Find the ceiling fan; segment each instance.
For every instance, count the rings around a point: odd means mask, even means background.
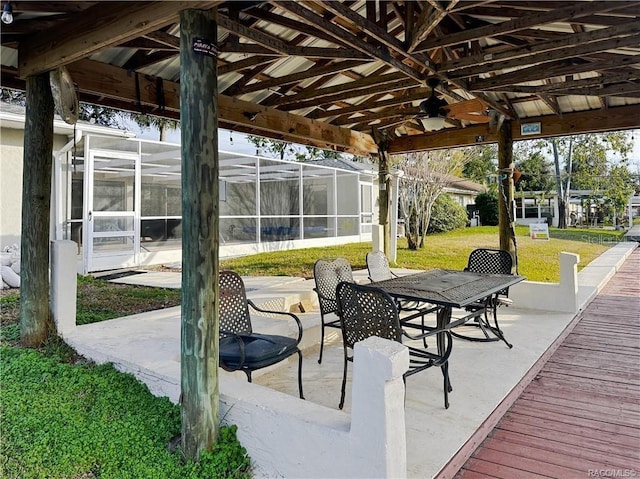
[[[439,130],[443,128],[447,119],[462,120],[478,123],[487,123],[491,122],[491,118],[487,110],[487,106],[482,100],[478,99],[467,100],[450,104],[445,100],[436,96],[435,90],[441,81],[437,78],[428,78],[427,83],[431,90],[431,95],[420,103],[419,108],[419,113],[410,119],[420,121],[426,130],[431,131]]]

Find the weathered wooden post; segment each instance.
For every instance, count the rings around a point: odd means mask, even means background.
[[[215,8],[211,11],[187,10],[180,13],[180,51],[181,73],[180,79],[182,166],[182,214],[183,222],[182,251],[181,376],[182,410],[182,447],[187,458],[198,460],[202,452],[209,450],[217,439],[219,428],[218,355],[218,296],[219,218],[217,90],[216,60],[217,20]]]
[[[29,76],[26,80],[26,111],[24,141],[22,204],[21,257],[20,326],[21,341],[28,346],[37,346],[43,343],[53,330],[49,301],[49,242],[51,179],[52,172],[54,104],[47,72],[36,76]]]
[[[513,168],[513,145],[511,125],[511,121],[505,120],[498,131],[498,160],[499,182],[498,202],[499,216],[499,233],[500,249],[508,250],[515,255],[515,248],[513,242],[513,235],[511,221],[511,208],[513,204],[514,190],[512,174],[510,172]]]
[[[383,228],[383,250],[388,259],[390,256],[390,237],[389,214],[389,201],[390,179],[389,172],[388,153],[381,148],[379,158],[379,223]]]

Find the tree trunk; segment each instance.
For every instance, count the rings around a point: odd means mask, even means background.
[[[505,120],[498,132],[498,166],[500,174],[499,184],[500,190],[498,195],[499,217],[499,231],[500,249],[508,250],[513,254],[515,253],[514,240],[512,229],[511,210],[513,203],[513,181],[512,174],[504,174],[508,171],[513,168],[513,145],[511,127],[511,121]]]
[[[563,229],[567,229],[567,206],[565,202],[564,198],[558,198],[558,228]]]
[[[218,319],[219,297],[218,277],[219,241],[218,124],[216,60],[217,19],[215,11],[188,10],[181,12],[180,50],[181,72],[180,84],[182,161],[182,213],[183,225],[182,248],[181,378],[182,398],[182,449],[188,459],[196,460],[217,441],[219,429],[218,356]]]
[[[405,235],[407,239],[408,249],[411,250],[417,250],[418,248],[419,235],[418,234],[418,216],[415,211],[411,211],[413,212],[404,220],[406,221],[405,228]]]
[[[51,184],[53,145],[53,127],[54,105],[49,82],[49,73],[26,77],[26,110],[24,142],[22,202],[21,263],[20,317],[20,331],[22,344],[33,347],[42,345],[54,330],[49,305],[49,241]]]

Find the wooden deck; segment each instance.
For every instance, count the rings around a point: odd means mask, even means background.
[[[455,479],[502,478],[508,479],[551,478],[564,479],[596,477],[640,477],[640,247],[625,262],[623,266],[582,313],[572,330],[494,428],[457,473]]]

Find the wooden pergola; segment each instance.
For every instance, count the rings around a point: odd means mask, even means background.
[[[380,184],[387,182],[385,160],[388,154],[499,142],[499,169],[510,171],[512,140],[636,128],[640,124],[640,1],[419,0],[415,1],[268,1],[68,2],[12,1],[14,23],[1,26],[1,87],[27,90],[23,198],[21,317],[23,340],[34,342],[43,334],[42,317],[48,317],[48,238],[53,106],[48,72],[65,66],[81,101],[182,121],[183,235],[183,279],[182,346],[183,436],[185,451],[194,458],[215,439],[217,428],[217,276],[218,270],[217,127],[380,159]],[[430,117],[440,128],[432,132]],[[509,174],[503,187],[509,192]]]

